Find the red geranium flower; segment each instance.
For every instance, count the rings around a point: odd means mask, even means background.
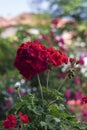
[[[30,122],[27,114],[22,115],[24,114],[21,112],[20,111],[18,115],[21,121],[27,124],[28,123]]]
[[[59,66],[65,63],[66,65],[68,63],[68,59],[66,55],[62,52],[54,49],[55,48],[50,47],[49,49],[48,47],[49,57],[49,62],[55,66]]]
[[[3,122],[2,123],[3,126],[8,129],[10,128],[14,128],[15,127],[17,122],[16,123],[16,119],[15,115],[11,114],[7,116],[5,121]]]
[[[28,42],[24,44],[21,45],[18,49],[14,63],[15,66],[26,79],[29,79],[33,76],[35,76],[40,73],[48,69],[48,57],[47,59],[48,55],[47,48],[42,44],[41,44],[36,41],[32,42]]]
[[[46,48],[43,44],[39,43],[36,41],[32,42],[28,42],[24,44],[21,45],[18,49],[14,63],[15,66],[26,79],[30,79],[32,76],[36,76],[37,74],[41,73],[49,68],[49,64],[51,64],[55,66],[57,66],[61,65],[65,63],[66,64],[68,63],[68,59],[66,55],[63,52],[55,50],[54,48]]]

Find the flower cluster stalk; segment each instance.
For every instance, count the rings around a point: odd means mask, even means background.
[[[41,94],[42,102],[43,100],[43,96],[42,85],[41,84],[39,75],[37,75],[39,85]]]

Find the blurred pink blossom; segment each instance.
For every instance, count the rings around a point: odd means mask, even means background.
[[[86,117],[87,117],[87,110],[83,110],[82,113],[83,116]]]
[[[21,96],[24,96],[26,92],[26,89],[22,88],[20,91]]]
[[[5,99],[5,103],[2,108],[4,110],[8,109],[8,108],[12,107],[13,103],[13,99],[10,97]]]
[[[59,38],[59,42],[61,42],[64,46],[65,41],[64,43],[64,38],[60,37],[62,38]]]
[[[71,90],[69,89],[67,89],[65,93],[65,96],[68,101],[71,96]]]
[[[83,98],[82,97],[82,92],[83,91],[79,90],[75,93],[74,97],[76,100],[79,99]]]
[[[77,76],[74,81],[76,85],[80,85],[80,78],[81,77]]]
[[[56,36],[54,32],[52,30],[50,33],[51,38],[55,39]]]
[[[66,103],[70,106],[80,106],[81,104],[81,100],[77,99],[79,100],[70,100]]]
[[[59,18],[55,18],[53,19],[52,19],[51,23],[56,27],[58,24],[60,19]]]
[[[10,94],[13,94],[14,92],[14,88],[10,86],[7,88],[7,92]]]
[[[84,65],[84,58],[82,57],[79,58],[79,63],[80,65]]]

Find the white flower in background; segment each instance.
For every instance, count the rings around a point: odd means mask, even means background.
[[[16,87],[14,88],[20,88],[21,84],[20,82],[16,82],[14,86]]]
[[[31,28],[33,29],[29,29],[28,32],[35,35],[39,35],[39,30],[37,29]]]
[[[21,84],[24,84],[25,83],[25,79],[21,79]]]

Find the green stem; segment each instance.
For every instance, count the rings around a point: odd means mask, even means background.
[[[61,85],[58,87],[57,91],[59,91],[62,87],[63,86],[67,79],[67,76],[63,81]]]
[[[62,83],[58,88],[57,91],[59,91],[62,87],[63,85],[66,81],[68,77],[66,77]],[[57,99],[53,100],[52,102],[50,102],[49,106],[57,101],[59,99]]]
[[[49,71],[48,69],[47,78],[47,83],[46,88],[47,86],[47,90],[48,92],[48,88],[49,76]]]
[[[45,130],[47,130],[47,126],[45,126]]]
[[[39,75],[37,75],[39,85],[41,94],[42,102],[43,100],[43,93],[41,84]]]
[[[21,102],[22,100],[20,92],[20,88],[18,88],[18,95],[20,99]]]
[[[56,99],[52,101],[49,103],[49,106],[55,103],[58,99]]]
[[[34,109],[34,96],[32,94],[32,105]]]

